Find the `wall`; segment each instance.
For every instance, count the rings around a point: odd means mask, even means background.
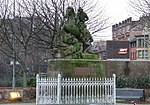
[[[60,70],[64,77],[70,77],[75,76],[73,77],[88,76],[92,76],[99,77],[106,76],[110,77],[114,74],[116,74],[118,76],[146,76],[150,75],[150,61],[106,61],[96,60],[78,59],[61,59],[59,60],[55,59],[53,60],[49,60],[48,75],[49,76],[54,76],[56,77]]]
[[[48,70],[48,76],[56,77],[60,71],[64,78],[65,77],[82,77],[82,76],[86,77],[90,77],[92,76],[97,77],[101,77],[105,76],[105,62],[100,60],[84,59],[51,59],[50,61],[49,59]]]
[[[118,76],[146,76],[150,75],[150,61],[106,61],[106,74],[107,76],[111,76],[112,74],[116,74]]]

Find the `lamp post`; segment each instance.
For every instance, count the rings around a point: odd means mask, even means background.
[[[11,64],[13,68],[13,70],[12,73],[13,71],[12,78],[12,88],[14,91],[15,87],[15,75],[16,63],[15,59],[13,57],[13,61],[10,62],[10,66]]]
[[[15,73],[16,65],[16,61],[15,50],[14,52],[15,48],[15,38],[16,37],[12,36],[13,37],[12,41],[13,51],[13,72],[12,83],[12,87],[13,91],[15,88]],[[13,2],[14,11],[13,9],[13,16],[15,19],[15,0]]]
[[[58,52],[56,55],[58,62],[58,73],[61,74],[61,68],[60,61],[61,55],[59,51]]]

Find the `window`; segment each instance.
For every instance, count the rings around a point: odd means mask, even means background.
[[[148,42],[146,40],[148,39],[143,40],[145,39],[138,39],[138,46],[136,47],[143,48],[147,48],[148,47],[146,42]]]
[[[147,58],[148,56],[148,52],[149,51],[145,50],[143,52],[143,58]]]
[[[135,48],[136,46],[136,42],[131,42],[131,48]]]
[[[146,50],[138,50],[138,58],[148,58],[148,51]]]
[[[144,40],[144,45],[145,43],[144,47],[147,48],[148,47],[148,43],[146,42],[148,42],[148,38],[146,37]]]
[[[142,58],[142,51],[140,49],[138,52],[138,58]]]
[[[136,47],[141,47],[141,39],[138,39],[138,46]]]
[[[137,40],[137,47],[142,48],[147,48],[148,46],[148,42],[147,44],[148,40],[148,36],[146,35],[144,36],[138,37]]]

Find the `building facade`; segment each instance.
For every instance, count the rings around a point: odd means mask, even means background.
[[[107,60],[129,60],[129,51],[130,53],[129,46],[129,41],[107,41],[106,44],[106,53],[107,51],[106,57],[107,55]]]
[[[92,50],[96,52],[98,52],[99,56],[99,59],[104,60],[106,60],[106,41],[102,40],[98,41],[94,41],[93,43]]]
[[[149,60],[150,58],[150,48],[149,43],[150,45],[149,40],[150,38],[149,37],[150,33],[149,35],[150,30],[149,30],[147,25],[149,22],[148,20],[149,16],[143,16],[138,19],[140,20],[134,21],[133,21],[131,17],[121,22],[118,23],[120,24],[116,24],[112,26],[112,39],[115,41],[128,41],[130,42],[129,45],[130,52],[129,53],[130,60]]]

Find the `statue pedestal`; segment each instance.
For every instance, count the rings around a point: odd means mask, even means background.
[[[105,61],[103,61],[95,59],[50,59],[49,61],[48,68],[47,72],[48,76],[53,77],[57,77],[58,73],[62,72],[61,73],[64,78],[65,77],[103,77],[105,74]]]

